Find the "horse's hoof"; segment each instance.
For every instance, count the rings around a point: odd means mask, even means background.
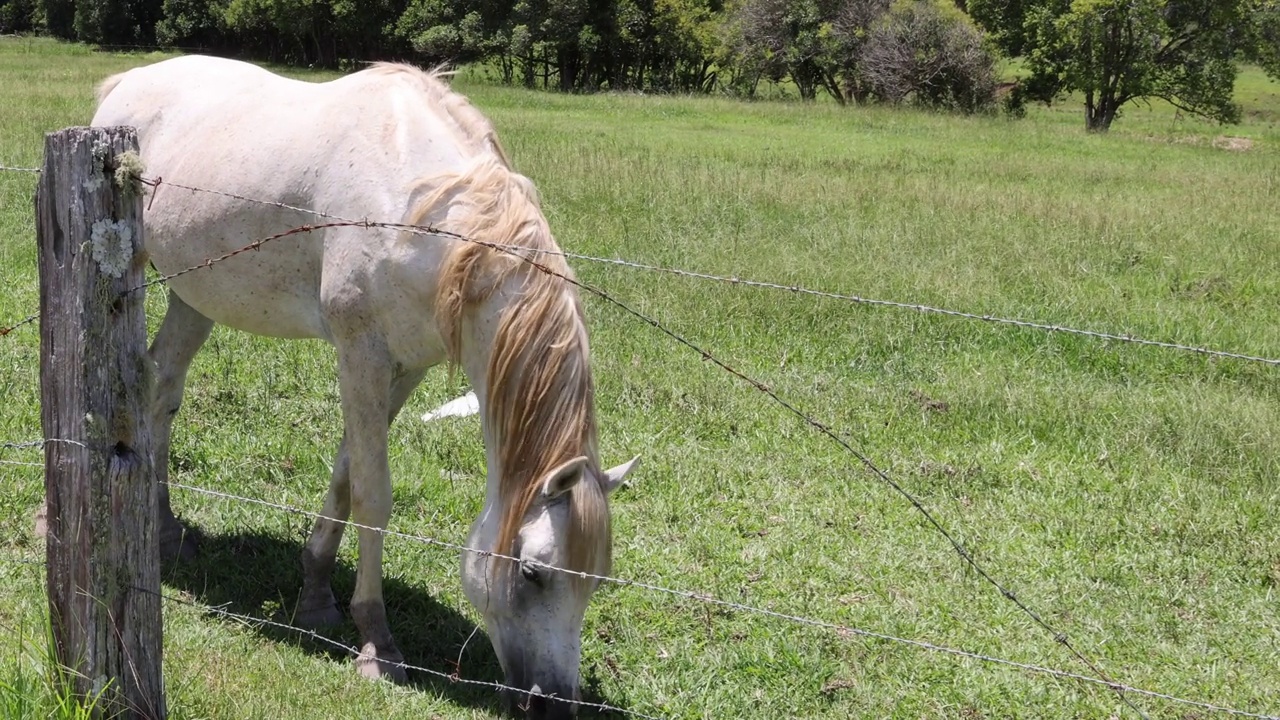
[[[384,679],[396,684],[405,684],[408,680],[406,671],[403,665],[403,657],[396,649],[379,651],[372,643],[366,643],[355,662],[357,671],[364,677],[372,679]]]
[[[318,629],[338,625],[344,622],[345,618],[335,601],[327,606],[323,605],[305,608],[300,606],[297,610],[293,619],[293,623],[305,629]]]

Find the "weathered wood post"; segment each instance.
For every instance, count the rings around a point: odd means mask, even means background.
[[[79,696],[97,700],[99,717],[165,718],[166,712],[161,669],[162,637],[156,486],[150,462],[150,435],[146,423],[151,374],[145,352],[146,326],[143,291],[124,293],[143,284],[145,262],[142,256],[142,191],[137,138],[133,128],[71,128],[46,135],[45,160],[36,198],[40,280],[42,426],[46,442],[47,588],[58,662],[67,670],[61,674]]]

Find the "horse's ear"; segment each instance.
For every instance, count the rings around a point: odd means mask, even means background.
[[[580,456],[565,462],[548,472],[542,483],[543,496],[549,499],[557,497],[572,489],[581,479],[583,469],[588,462],[588,457]]]
[[[638,455],[629,461],[608,470],[603,474],[602,481],[602,487],[607,495],[611,493],[621,486],[624,482],[626,477],[640,465],[640,456]]]

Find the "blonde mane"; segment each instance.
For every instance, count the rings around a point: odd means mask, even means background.
[[[521,291],[502,313],[488,363],[486,420],[496,436],[503,507],[495,552],[515,555],[514,544],[526,514],[539,497],[542,479],[556,466],[583,454],[589,458],[586,474],[569,493],[570,524],[567,545],[567,570],[606,573],[611,561],[610,523],[607,500],[599,482],[593,390],[587,335],[576,290],[563,278],[536,269],[520,258],[529,258],[565,277],[572,277],[543,217],[532,182],[510,170],[500,158],[487,153],[474,159],[469,169],[424,180],[432,190],[412,211],[408,223],[418,225],[446,202],[454,203],[459,220],[442,229],[485,242],[521,248],[508,254],[473,242],[457,241],[448,252],[438,280],[435,313],[452,365],[460,362],[463,314],[487,298],[505,282],[515,279]]]

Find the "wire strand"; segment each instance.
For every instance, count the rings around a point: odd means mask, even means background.
[[[1128,334],[1074,328],[1058,324],[1037,322],[948,309],[922,304],[870,298],[858,295],[813,289],[805,287],[667,267],[616,258],[610,258],[558,250],[554,251],[516,246],[504,246],[514,250],[525,251],[690,278],[826,298],[864,305],[894,308],[1052,332],[1194,353],[1210,356],[1280,366],[1280,359],[1164,341],[1147,339]],[[285,209],[318,217],[350,223],[368,222],[370,226],[387,227],[466,240],[458,235],[429,226],[363,221],[345,217],[318,210],[280,202],[257,199],[238,194],[166,181],[157,178],[143,180],[148,184],[158,187],[161,183],[193,192],[211,194],[249,203]]]
[[[391,662],[379,661],[393,667],[420,672],[455,683],[486,687],[499,691],[506,691],[529,697],[539,697],[550,701],[620,713],[648,720],[664,720],[662,718],[626,708],[607,704],[559,697],[555,695],[523,689],[496,682],[465,678],[456,673],[450,673],[402,662]],[[361,657],[361,652],[356,648],[340,641],[325,636],[313,630],[298,627],[272,620],[235,613],[224,608],[207,605],[164,593],[159,593],[134,586],[134,590],[159,596],[165,600],[195,608],[201,611],[237,621],[247,625],[267,626],[294,632],[345,651],[354,657]]]
[[[997,657],[867,630],[850,626],[743,604],[718,598],[706,593],[669,588],[651,583],[566,569],[545,563],[533,562],[531,563],[549,571],[672,596],[831,631],[842,637],[856,636],[902,644],[939,653],[1015,668],[1049,676],[1103,686],[1116,692],[1137,694],[1213,711],[1266,720],[1280,720],[1280,716],[1248,712],[1210,703],[1188,699],[1077,673]],[[446,549],[475,554],[479,556],[521,562],[520,558],[428,537],[326,516],[320,513],[266,500],[241,496],[216,490],[169,481],[169,487],[197,493],[224,500],[248,503],[310,518],[324,520]]]

